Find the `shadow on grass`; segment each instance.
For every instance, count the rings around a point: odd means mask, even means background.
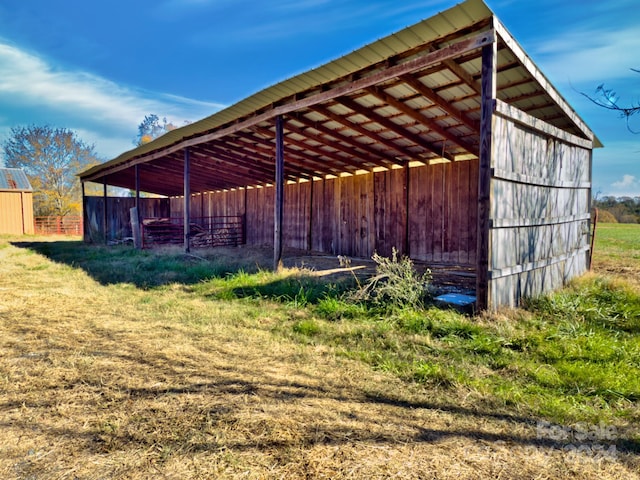
[[[81,269],[102,285],[125,283],[132,284],[141,289],[149,289],[169,284],[177,283],[186,285],[195,284],[211,278],[219,278],[242,271],[256,271],[257,266],[242,262],[241,257],[233,260],[227,258],[221,259],[212,256],[205,258],[187,255],[174,248],[155,250],[138,250],[126,245],[112,246],[88,245],[81,241],[53,241],[49,242],[33,241],[10,242],[15,247],[27,249],[47,257],[54,262]]]
[[[411,400],[394,397],[388,393],[373,393],[351,387],[345,390],[338,385],[326,385],[320,376],[298,374],[287,380],[277,378],[266,372],[258,378],[255,374],[261,369],[249,367],[242,354],[231,359],[223,347],[219,353],[233,363],[200,370],[196,382],[159,383],[149,387],[131,387],[137,383],[104,373],[98,378],[79,378],[48,384],[36,400],[17,397],[0,402],[0,412],[21,409],[51,411],[71,392],[79,392],[75,400],[84,403],[87,411],[95,411],[101,404],[109,404],[109,415],[121,418],[117,429],[105,429],[97,419],[93,428],[79,431],[47,424],[38,425],[29,421],[13,420],[10,426],[30,431],[41,429],[44,434],[69,437],[84,444],[84,448],[101,454],[135,450],[158,446],[181,452],[218,451],[223,448],[238,451],[261,452],[265,449],[286,449],[324,445],[351,445],[356,442],[384,445],[395,445],[409,442],[434,444],[449,439],[462,438],[497,445],[547,449],[571,454],[572,440],[557,434],[572,428],[547,423],[539,424],[536,418],[498,411],[487,406],[465,407],[438,399]],[[95,353],[130,365],[137,375],[166,380],[180,378],[198,366],[197,359],[185,359],[184,364],[177,364],[161,352],[140,354],[132,351],[103,350]],[[595,448],[601,443],[631,457],[617,459],[633,468],[633,456],[640,453],[640,441],[625,431],[610,440],[584,439],[582,445]],[[420,411],[438,414],[450,414],[461,421],[443,421],[427,427]],[[256,410],[263,420],[268,415],[269,434],[254,435]],[[211,436],[199,434],[212,428],[229,433],[223,440],[210,441]],[[284,422],[282,429],[290,428],[289,420],[295,420],[295,434],[289,431],[285,437],[277,434],[279,422]],[[312,405],[322,405],[313,415],[314,421],[309,421],[309,410]],[[500,424],[500,428],[483,428],[487,419]],[[271,407],[285,404],[289,410],[281,413]],[[36,362],[47,359],[30,358],[24,360]],[[10,425],[0,421],[2,427]],[[124,414],[131,410],[135,415]]]

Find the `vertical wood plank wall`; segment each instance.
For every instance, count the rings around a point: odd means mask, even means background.
[[[286,184],[284,196],[284,246],[293,248],[306,249],[332,254],[368,258],[375,252],[388,256],[394,247],[402,254],[408,254],[411,258],[441,264],[474,266],[476,250],[477,160],[471,160],[404,168],[359,175]],[[246,215],[246,240],[248,245],[267,245],[273,243],[273,229],[274,187],[244,188],[193,196],[191,206],[193,217],[219,215]],[[172,198],[171,203],[171,216],[181,216],[181,198]]]
[[[136,205],[136,197],[107,197],[107,218],[108,240],[120,239],[132,236],[130,220],[130,209]],[[83,209],[85,229],[84,242],[104,243],[103,221],[104,215],[104,196],[85,196]],[[139,210],[141,218],[164,218],[170,216],[170,203],[168,198],[139,198]]]
[[[0,194],[0,234],[15,234],[19,235],[26,234],[34,234],[33,199],[32,192],[16,191],[2,191]]]
[[[590,214],[590,148],[572,143],[570,137],[560,138],[523,125],[505,115],[496,115],[494,127],[494,167],[492,175],[490,294],[490,303],[493,308],[503,305],[517,306],[521,298],[535,296],[559,288],[573,277],[587,271],[588,261]]]

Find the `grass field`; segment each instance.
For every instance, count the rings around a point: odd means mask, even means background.
[[[285,478],[640,478],[640,226],[601,224],[597,233],[593,272],[554,295],[530,301],[526,308],[473,317],[429,306],[410,308],[352,301],[350,277],[329,282],[302,268],[275,274],[257,269],[255,258],[234,251],[198,252],[200,259],[172,250],[138,252],[128,247],[89,246],[64,238],[0,237],[0,427],[0,479]]]

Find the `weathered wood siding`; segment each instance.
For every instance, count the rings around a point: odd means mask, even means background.
[[[135,197],[107,197],[107,241],[118,240],[132,236],[130,218],[130,209],[135,206]],[[84,242],[103,243],[105,238],[103,225],[104,221],[104,197],[98,196],[86,196],[84,200]],[[170,206],[168,198],[140,198],[139,208],[141,218],[147,218],[151,217],[158,218],[165,218],[170,216]]]
[[[409,169],[409,250],[413,258],[435,263],[462,265],[474,265],[476,260],[477,198],[478,162],[476,160],[437,164],[426,167]]]
[[[402,254],[409,254],[412,258],[440,264],[473,265],[475,261],[476,243],[477,161],[461,161],[385,171],[360,175],[286,184],[284,194],[284,246],[356,257],[370,257],[375,251],[388,257],[394,247]],[[274,187],[265,187],[216,192],[192,196],[191,210],[193,217],[217,215],[246,215],[246,240],[249,245],[273,245]],[[171,203],[171,216],[182,216],[183,198],[172,198]]]
[[[33,200],[31,192],[21,191],[0,191],[0,234],[13,234],[18,235],[34,233]]]
[[[510,107],[509,111],[494,116],[494,149],[491,188],[490,252],[490,304],[493,309],[502,305],[517,306],[522,297],[532,297],[557,289],[573,277],[588,269],[591,150],[587,141],[563,133],[541,123]]]

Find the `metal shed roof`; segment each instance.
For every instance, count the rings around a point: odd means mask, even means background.
[[[14,168],[0,168],[0,191],[33,191],[32,187],[25,173],[22,169]]]
[[[170,132],[155,140],[125,153],[110,161],[81,173],[81,179],[134,189],[136,184],[134,166],[139,166],[140,190],[167,195],[181,195],[183,190],[183,150],[188,146],[191,154],[191,189],[193,193],[247,186],[271,184],[274,177],[274,119],[281,114],[285,116],[286,178],[292,181],[402,166],[412,162],[454,161],[477,157],[479,148],[481,49],[487,42],[498,40],[497,98],[584,141],[600,146],[599,141],[481,0],[468,0],[450,9],[366,46],[336,60],[267,88],[209,117]]]

